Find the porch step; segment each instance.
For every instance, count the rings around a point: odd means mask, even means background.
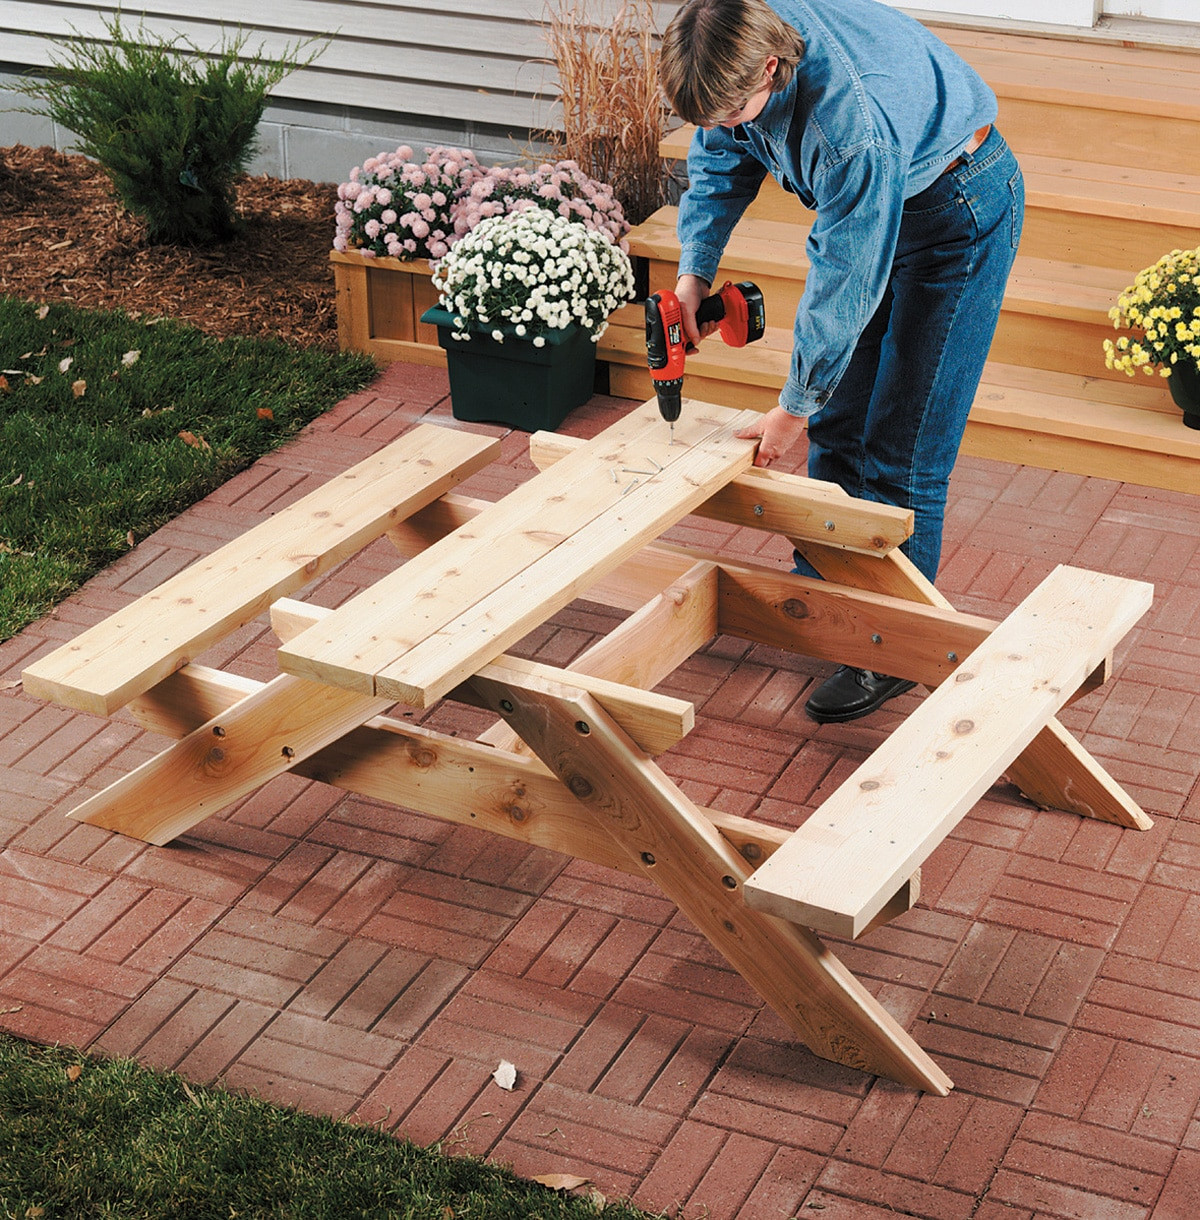
[[[1200,432],[1187,429],[1159,378],[1117,381],[989,361],[973,405],[962,449],[964,454],[1190,493],[1200,490]],[[741,408],[770,409],[787,374],[792,348],[790,328],[769,327],[763,338],[752,347],[734,350],[713,337],[688,359],[684,387],[685,397]],[[644,401],[655,393],[646,367],[643,311],[636,305],[619,310],[599,344],[599,356],[608,362],[611,394]]]
[[[1200,145],[1181,150],[1175,165],[1168,168],[1139,168],[1019,151],[1026,189],[1026,217],[1020,248],[1025,255],[1127,268],[1129,277],[1172,249],[1193,247],[1200,239]],[[813,215],[769,177],[745,214],[745,219],[809,225]],[[668,135],[659,146],[664,157],[684,162],[694,127],[680,127]]]
[[[1114,333],[1107,311],[1134,276],[1126,271],[1020,254],[1007,287],[1002,314],[991,351],[992,358],[1001,362],[1125,381],[1124,373],[1105,370],[1102,341]],[[768,323],[789,325],[804,287],[808,265],[805,243],[810,226],[774,220],[742,219],[728,245],[716,281],[752,279],[764,292]],[[650,292],[674,287],[680,250],[675,228],[678,209],[666,206],[629,234],[630,252],[647,259]]]

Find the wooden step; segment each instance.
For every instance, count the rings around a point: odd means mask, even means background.
[[[962,448],[964,454],[1190,493],[1200,490],[1200,432],[1186,429],[1164,383],[1158,377],[1116,381],[1034,369],[1000,362],[989,362],[974,403]],[[788,371],[792,346],[790,329],[769,327],[763,339],[751,347],[733,350],[714,338],[688,359],[684,391],[689,398],[763,410],[773,407]],[[610,390],[614,395],[641,400],[654,396],[653,384],[646,369],[644,327],[640,308],[631,305],[619,313],[599,343],[600,357],[609,362]]]
[[[968,61],[996,93],[999,104],[998,124],[1016,153],[1140,169],[1148,164],[1160,165],[1166,155],[1184,174],[1200,174],[1200,53],[1193,50],[1149,51],[1137,48],[937,27],[934,31]],[[690,138],[690,128],[685,136],[668,136],[672,157]]]
[[[1026,213],[1020,251],[1037,257],[1096,263],[1128,269],[1128,278],[1174,248],[1190,248],[1200,242],[1200,152],[1192,159],[1196,168],[1189,173],[1185,155],[1174,166],[1162,168],[1139,168],[1032,153],[1019,153],[1026,186]],[[745,219],[809,225],[813,214],[769,177],[745,214]],[[663,156],[684,161],[694,128],[681,127],[669,134],[660,145]]]
[[[1007,286],[1003,310],[991,351],[992,359],[1007,363],[1023,363],[1033,367],[1125,381],[1124,373],[1105,369],[1102,342],[1114,332],[1107,312],[1132,279],[1132,273],[1085,264],[1023,255],[1019,255]],[[808,264],[805,242],[809,225],[745,218],[738,226],[727,247],[716,281],[752,279],[764,293],[768,323],[782,327],[792,319],[803,290]],[[674,287],[680,249],[675,230],[677,208],[666,206],[629,234],[630,252],[648,260],[650,292]]]

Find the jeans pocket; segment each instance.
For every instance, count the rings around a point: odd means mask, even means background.
[[[1019,167],[1008,181],[1008,186],[1011,197],[1011,246],[1014,251],[1018,249],[1023,227],[1025,196],[1023,175]]]

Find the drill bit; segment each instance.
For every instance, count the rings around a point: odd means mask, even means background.
[[[674,421],[670,421],[669,424],[670,435],[669,444],[673,446],[674,442]]]

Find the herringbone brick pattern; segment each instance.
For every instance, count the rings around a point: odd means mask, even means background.
[[[907,1215],[938,1220],[1193,1220],[1200,1207],[1200,845],[1200,498],[978,460],[962,460],[953,478],[941,588],[960,609],[1000,617],[1063,561],[1155,582],[1155,605],[1116,656],[1116,681],[1065,710],[1062,719],[1156,820],[1145,835],[1032,807],[1004,782],[994,787],[928,862],[920,906],[837,953],[956,1080],[955,1092],[940,1100],[815,1059],[649,883],[285,775],[161,849],[67,820],[63,814],[160,748],[122,715],[107,720],[34,702],[18,686],[22,666],[424,419],[452,425],[443,372],[396,364],[376,382],[137,547],[50,616],[0,648],[0,1023],[18,1035],[135,1057],[156,1066],[507,1162],[522,1174],[568,1170],[654,1210],[751,1220],[822,1213],[837,1220]],[[815,727],[801,708],[824,663],[718,638],[662,685],[697,704],[697,729],[660,761],[694,800],[789,827],[821,801],[919,700],[913,692],[856,725]],[[565,664],[618,619],[613,611],[578,602],[525,642],[528,653]],[[688,519],[671,537],[786,565],[780,539]],[[334,607],[398,562],[382,542],[327,576],[306,596]],[[236,633],[204,660],[260,678],[273,673],[272,639],[261,622]],[[468,482],[466,492],[494,500],[533,472],[522,432],[503,435],[503,460]],[[482,712],[446,704],[418,716],[443,731],[474,735],[489,725]],[[598,395],[563,430],[592,436],[628,405]],[[501,1058],[520,1071],[511,1094],[490,1080]]]

